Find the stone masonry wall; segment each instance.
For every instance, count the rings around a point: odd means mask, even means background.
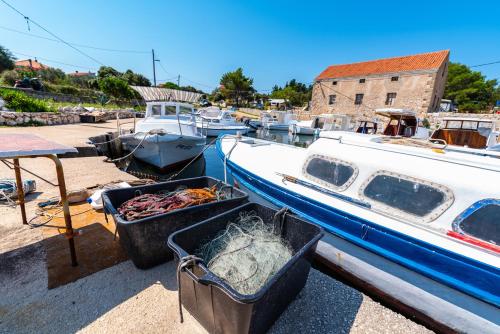
[[[311,106],[311,113],[315,115],[324,113],[345,114],[360,118],[374,119],[375,115],[375,109],[389,107],[410,109],[416,111],[421,117],[425,117],[426,113],[436,110],[442,97],[446,75],[442,76],[442,71],[447,72],[444,67],[434,71],[422,71],[411,73],[396,73],[383,75],[323,80],[315,83],[313,87]],[[387,93],[397,93],[396,99],[392,105],[385,105]],[[364,94],[362,104],[354,105],[355,94]],[[329,95],[336,95],[336,100],[334,104],[329,104]],[[390,81],[393,76],[398,76],[398,81]],[[358,82],[361,78],[365,78],[365,83]],[[338,83],[333,85],[334,80]]]

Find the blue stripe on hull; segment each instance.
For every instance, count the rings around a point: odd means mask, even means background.
[[[228,160],[227,164],[233,175],[246,187],[279,206],[287,206],[293,209],[296,213],[317,224],[329,231],[353,243],[444,284],[471,295],[496,306],[500,306],[500,270],[494,267],[392,230],[355,216],[276,185],[240,167]],[[219,140],[217,143],[217,152],[223,158]]]

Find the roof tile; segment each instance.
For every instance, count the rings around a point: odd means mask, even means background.
[[[349,77],[365,76],[378,74],[402,72],[410,71],[435,69],[439,68],[449,55],[449,50],[442,50],[444,51],[439,51],[414,55],[382,59],[370,61],[339,65],[333,65],[324,70],[315,80]]]

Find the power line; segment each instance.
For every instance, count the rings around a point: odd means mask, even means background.
[[[468,67],[478,67],[485,66],[489,65],[498,64],[500,63],[500,59],[499,61],[496,61],[488,63],[481,64],[470,66]]]
[[[149,51],[128,50],[104,48],[87,45],[70,42],[67,42],[70,44],[76,46],[97,50],[112,52],[124,53],[147,54],[149,54]],[[0,26],[0,29],[2,29],[13,32],[36,38],[47,40],[60,43],[60,41],[56,39],[54,39],[47,37],[29,33],[14,29],[3,26]]]
[[[38,57],[36,56],[23,53],[14,51],[12,51],[13,53],[24,56],[38,59],[43,60],[49,62],[55,63],[63,65],[75,67],[84,69],[93,70],[95,71],[97,69],[86,66],[83,66],[72,64],[67,63],[59,61],[46,58],[42,57]]]
[[[61,42],[65,44],[79,53],[99,64],[103,66],[104,66],[104,64],[95,58],[82,51],[76,47],[69,43],[42,26],[30,18],[8,3],[4,0],[0,0],[1,1],[7,6],[9,7],[23,17],[28,23],[30,22],[34,24]],[[29,29],[29,24],[28,27]]]

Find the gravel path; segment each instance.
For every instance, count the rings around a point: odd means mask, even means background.
[[[130,260],[70,284],[51,290],[46,289],[46,274],[43,248],[36,243],[28,247],[24,257],[16,259],[14,269],[7,272],[3,270],[0,275],[0,319],[0,333],[197,333],[205,333],[204,329],[185,311],[185,324],[180,324],[178,318],[175,266],[172,262],[144,271],[136,269]],[[313,269],[305,288],[275,324],[270,333],[428,333],[427,329],[382,306],[359,292]],[[4,255],[0,255],[0,261],[5,262]]]

